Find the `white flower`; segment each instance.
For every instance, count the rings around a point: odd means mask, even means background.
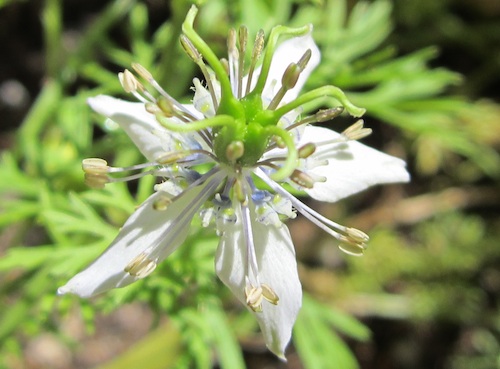
[[[58,290],[59,294],[72,293],[86,298],[113,288],[125,286],[150,274],[156,266],[185,241],[193,217],[200,216],[204,227],[213,223],[221,239],[214,262],[218,276],[257,318],[269,349],[282,359],[302,300],[293,244],[288,229],[282,222],[299,212],[338,240],[342,250],[355,255],[362,255],[368,238],[363,232],[337,224],[315,212],[283,188],[280,183],[288,183],[318,200],[333,202],[376,184],[409,181],[404,162],[360,144],[356,140],[370,133],[359,121],[341,134],[309,124],[331,119],[345,110],[357,117],[364,111],[351,104],[338,88],[327,86],[299,96],[299,91],[320,59],[320,53],[311,36],[312,26],[293,29],[279,26],[273,29],[264,49],[264,36],[260,32],[255,40],[248,75],[243,75],[247,36],[246,28],[229,32],[228,71],[191,27],[197,10],[193,6],[184,24],[181,41],[187,53],[200,67],[206,79],[207,89],[195,78],[193,105],[182,105],[165,92],[143,67],[134,64],[134,69],[160,96],[155,98],[128,69],[119,76],[125,90],[138,98],[140,102],[133,103],[102,95],[88,100],[92,109],[117,123],[129,136],[150,162],[127,168],[110,167],[103,159],[86,159],[83,163],[87,184],[99,188],[109,182],[121,180],[110,176],[115,172],[150,169],[124,178],[131,179],[150,174],[163,178],[163,182],[155,186],[156,191],[129,218],[113,242],[96,261]],[[343,106],[321,111],[312,116],[300,117],[300,107],[305,103],[325,95],[334,96]],[[280,34],[294,36],[276,47]],[[259,189],[254,181],[258,177],[269,189]],[[201,175],[198,170],[200,164],[212,167]]]

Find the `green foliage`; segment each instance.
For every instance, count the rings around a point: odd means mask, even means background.
[[[188,103],[191,82],[196,70],[179,47],[178,36],[189,2],[181,0],[171,1],[170,18],[156,28],[151,30],[147,3],[131,0],[113,0],[80,31],[74,48],[61,47],[65,29],[62,0],[46,0],[41,15],[45,48],[45,82],[15,137],[13,148],[0,154],[0,224],[3,240],[0,263],[0,365],[6,366],[23,352],[24,343],[44,330],[58,332],[58,325],[78,307],[90,333],[96,313],[108,313],[134,300],[145,304],[156,314],[159,327],[122,356],[100,368],[134,368],[138,362],[148,363],[147,367],[198,368],[245,368],[240,342],[255,336],[256,323],[216,280],[212,266],[217,238],[205,230],[194,230],[184,245],[146,279],[90,302],[56,296],[56,288],[90,262],[108,245],[130,213],[152,192],[153,178],[142,178],[134,191],[119,182],[98,191],[85,188],[80,162],[84,157],[99,156],[124,166],[137,161],[139,153],[112,123],[92,114],[84,101],[98,94],[124,95],[115,73],[136,61],[147,67],[172,95]],[[398,151],[406,150],[415,163],[415,180],[430,179],[427,183],[414,186],[410,193],[432,193],[446,186],[476,186],[480,180],[494,181],[499,175],[500,109],[491,102],[469,102],[465,97],[448,94],[461,80],[459,75],[443,68],[429,68],[438,51],[432,46],[399,57],[397,47],[387,42],[392,30],[391,1],[357,2],[351,10],[345,0],[316,1],[209,0],[203,2],[198,23],[201,34],[222,53],[224,36],[231,25],[246,24],[252,34],[262,27],[267,31],[275,24],[302,25],[313,21],[316,39],[322,51],[322,63],[308,82],[307,89],[331,83],[345,89],[354,103],[368,109],[368,120],[375,118],[394,127],[391,133]],[[397,219],[371,230],[370,250],[364,259],[346,259],[344,267],[333,270],[323,263],[317,266],[338,283],[322,297],[304,277],[306,295],[294,332],[294,345],[305,368],[359,368],[357,361],[343,337],[365,342],[370,340],[370,331],[350,314],[406,320],[414,322],[445,321],[469,326],[475,347],[471,356],[461,351],[449,360],[451,369],[491,367],[498,358],[499,337],[498,308],[492,308],[489,299],[498,299],[498,222],[459,210],[463,203],[454,214],[436,210],[431,219],[409,228],[400,228]],[[16,1],[0,1],[0,9],[15,5]],[[61,340],[76,344],[59,332]],[[164,316],[170,317],[167,323],[159,323]]]

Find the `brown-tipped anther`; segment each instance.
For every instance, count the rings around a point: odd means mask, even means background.
[[[118,76],[120,82],[125,92],[130,93],[136,92],[140,84],[137,80],[135,76],[127,69],[125,69],[123,73],[119,73]]]
[[[372,129],[368,128],[363,128],[364,124],[364,121],[360,119],[355,123],[342,132],[342,135],[348,140],[358,140],[363,138],[371,134],[372,133]]]
[[[302,72],[307,65],[311,57],[312,53],[311,49],[308,49],[297,63]]]
[[[145,277],[152,273],[155,269],[157,265],[156,261],[149,259],[145,253],[143,252],[131,260],[128,265],[124,268],[124,272],[125,272],[135,277],[140,279]]]
[[[189,57],[197,64],[202,60],[201,54],[199,52],[189,39],[183,34],[181,34],[180,38],[180,42],[184,50]]]
[[[138,75],[145,79],[145,80],[150,81],[154,79],[151,73],[144,67],[141,64],[137,63],[132,63],[132,67]]]
[[[286,90],[292,89],[296,84],[300,75],[301,72],[301,68],[295,63],[291,63],[287,68],[284,73],[282,77],[282,87]]]
[[[239,29],[238,31],[239,45],[240,51],[243,55],[246,50],[247,45],[248,41],[248,30],[246,26],[242,25]]]
[[[316,145],[313,143],[306,143],[306,144],[299,148],[298,150],[298,154],[299,158],[303,159],[307,158],[313,154],[316,150]]]
[[[235,162],[244,155],[244,145],[242,141],[233,141],[227,146],[226,151],[226,156],[229,161],[233,163]]]
[[[341,114],[344,110],[344,108],[342,107],[334,107],[327,109],[318,111],[315,115],[315,121],[319,123],[331,120],[341,115]]]
[[[309,175],[302,171],[297,169],[295,169],[292,174],[291,173],[290,179],[297,184],[302,187],[310,189],[313,188],[315,182]]]
[[[82,168],[84,172],[92,175],[96,175],[107,174],[109,171],[109,167],[106,161],[106,160],[99,158],[87,158],[82,161]]]

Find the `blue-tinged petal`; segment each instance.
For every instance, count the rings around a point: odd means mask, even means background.
[[[89,297],[113,288],[123,287],[147,275],[155,268],[156,264],[162,261],[184,242],[187,236],[192,218],[206,200],[212,195],[222,179],[221,174],[217,174],[203,184],[186,190],[174,203],[168,204],[168,194],[159,191],[148,198],[128,219],[113,242],[92,264],[69,280],[67,284],[58,289],[59,294],[71,293],[84,297]]]
[[[255,312],[249,309],[257,319],[269,349],[280,358],[284,359],[284,351],[290,340],[293,326],[301,306],[302,298],[302,290],[298,275],[294,248],[288,228],[284,225],[278,228],[273,226],[267,226],[253,220],[256,216],[252,209],[252,224],[255,249],[259,271],[258,276],[260,283],[268,285],[272,288],[279,298],[278,304],[274,305],[265,300],[262,303],[262,312]],[[245,278],[247,269],[245,241],[241,227],[241,222],[238,218],[236,223],[226,225],[220,241],[216,256],[216,270],[219,277],[231,290],[238,299],[246,306],[245,288],[246,284]]]

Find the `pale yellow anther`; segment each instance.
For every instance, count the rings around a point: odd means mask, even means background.
[[[93,175],[98,175],[107,174],[109,171],[109,167],[106,161],[106,160],[99,158],[87,158],[82,161],[82,168],[84,172]]]
[[[365,233],[355,228],[347,227],[345,231],[346,231],[346,236],[351,239],[355,242],[361,243],[365,243],[369,241],[369,236]]]
[[[290,179],[297,184],[302,187],[310,189],[313,188],[314,184],[315,181],[309,175],[302,171],[297,169],[295,169],[292,174],[291,173]]]
[[[340,250],[349,255],[354,256],[363,256],[365,248],[364,248],[357,244],[354,244],[347,242],[343,243],[340,243],[338,246]]]
[[[257,33],[254,43],[253,49],[252,52],[252,62],[256,62],[260,57],[264,48],[265,36],[264,32],[261,28]]]
[[[372,133],[372,129],[368,128],[363,128],[364,124],[364,121],[360,119],[355,123],[342,132],[342,136],[343,136],[348,140],[358,140],[363,138],[371,134]]]
[[[106,184],[110,182],[110,179],[107,174],[97,174],[85,173],[84,178],[84,183],[89,187],[95,189],[102,189],[104,188]]]
[[[256,287],[249,285],[248,284],[245,288],[245,292],[246,302],[249,307],[255,312],[262,312],[263,291],[261,287]]]
[[[128,265],[124,269],[124,271],[135,277],[140,279],[145,277],[152,273],[155,269],[157,265],[156,261],[148,258],[146,253],[143,252],[131,260]]]
[[[119,80],[125,92],[130,93],[136,92],[139,87],[140,83],[139,82],[133,74],[127,69],[125,69],[123,73],[118,73]]]
[[[263,297],[269,302],[274,305],[278,305],[279,299],[278,295],[275,292],[271,287],[266,284],[261,284],[262,292]]]
[[[167,165],[175,163],[186,156],[187,155],[183,152],[169,152],[162,155],[156,159],[156,162],[161,165]]]
[[[136,72],[137,74],[143,78],[148,81],[150,81],[154,79],[151,73],[144,67],[141,64],[137,63],[131,63],[132,67]]]
[[[176,112],[174,104],[168,99],[162,96],[160,96],[157,100],[157,105],[161,111],[161,114],[166,117],[169,118],[176,116],[177,116],[177,112]]]

